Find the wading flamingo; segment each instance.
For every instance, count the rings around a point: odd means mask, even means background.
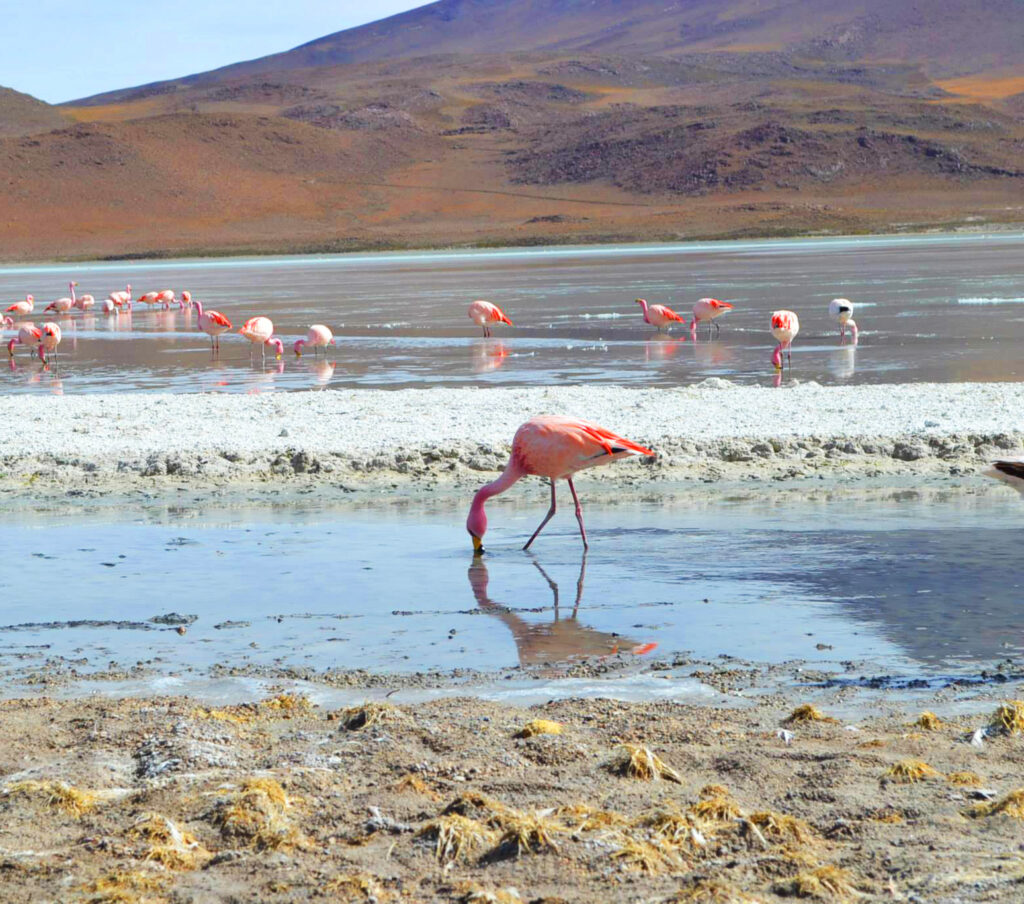
[[[182,309],[187,308],[191,309],[192,305],[192,299],[190,291],[184,290],[181,294],[178,307]]]
[[[175,291],[167,289],[169,290],[163,290],[157,294],[157,303],[163,304],[165,310],[169,309],[171,304],[175,303]]]
[[[856,344],[856,324],[852,322],[852,318],[854,306],[852,302],[844,298],[835,298],[829,302],[829,316],[839,321],[840,333],[841,340],[845,340],[846,330],[849,324],[853,323],[854,341]]]
[[[14,319],[8,316],[3,316],[5,317],[0,318],[0,329],[6,330],[7,329],[13,329],[14,325]]]
[[[155,305],[160,304],[160,292],[152,291],[143,294],[136,300],[141,303],[152,306]]]
[[[44,308],[44,312],[52,310],[59,314],[68,314],[76,305],[76,299],[74,289],[77,283],[70,281],[69,286],[71,293],[71,297],[63,297],[56,300]]]
[[[482,327],[484,337],[490,337],[492,333],[490,323],[503,323],[513,326],[512,322],[498,306],[485,300],[476,300],[469,305],[468,316],[473,322]]]
[[[667,306],[655,304],[649,305],[646,299],[638,298],[634,301],[641,306],[644,317],[644,321],[660,330],[664,330],[671,322],[682,322],[685,326],[685,319]]]
[[[253,344],[250,350],[251,355],[254,351],[256,345],[260,347],[262,357],[265,362],[266,345],[270,345],[275,347],[277,359],[281,359],[283,344],[281,340],[273,338],[273,323],[268,317],[258,316],[249,320],[237,331]]]
[[[772,355],[772,363],[777,372],[782,370],[783,351],[787,352],[790,366],[792,365],[791,356],[791,345],[793,340],[799,332],[799,319],[794,312],[786,310],[779,310],[772,313],[771,318],[771,332],[779,343]]]
[[[519,427],[514,437],[509,461],[500,477],[478,490],[473,499],[466,525],[472,540],[475,556],[484,552],[482,541],[487,528],[487,520],[484,505],[489,498],[505,491],[525,475],[536,475],[548,478],[551,484],[551,505],[547,514],[522,549],[527,550],[556,511],[556,480],[566,479],[575,504],[575,511],[585,549],[589,547],[583,520],[581,506],[571,477],[578,471],[610,462],[631,455],[655,455],[653,451],[586,421],[570,417],[545,415],[532,418]]]
[[[125,305],[130,305],[132,300],[131,293],[131,285],[127,284],[126,289],[113,292],[108,296],[110,300],[114,302],[116,306],[121,307]]]
[[[715,322],[716,318],[733,309],[733,304],[712,298],[701,298],[692,307],[693,317],[690,327],[692,337],[696,338],[698,324],[705,322],[709,323],[708,337],[711,338],[712,327],[716,333],[720,330],[719,324]]]
[[[113,314],[117,312],[117,305],[113,299],[108,297],[101,303],[99,307],[102,312],[106,314]]]
[[[28,294],[23,301],[16,302],[7,308],[5,313],[12,314],[15,316],[25,316],[32,313],[34,309],[34,296]]]
[[[1004,482],[1011,486],[1024,496],[1024,459],[1014,459],[1012,460],[1001,460],[993,462],[990,468],[983,473],[987,476],[995,478]]]
[[[57,348],[61,341],[61,330],[59,324],[52,322],[47,322],[42,325],[41,332],[40,343],[38,347],[38,354],[40,359],[44,364],[48,363],[48,355],[52,354],[57,357]]]
[[[214,352],[219,351],[221,334],[231,329],[232,325],[229,319],[218,311],[214,310],[205,311],[201,302],[197,301],[193,304],[198,316],[198,325],[200,329],[211,337],[211,347]]]
[[[31,347],[38,345],[42,337],[42,331],[33,324],[27,323],[20,326],[17,336],[16,336],[9,341],[8,346],[9,357],[14,358],[14,348],[15,344],[25,345]]]
[[[314,324],[308,330],[305,338],[297,340],[294,345],[294,351],[296,355],[301,357],[303,348],[308,347],[313,348],[315,355],[317,349],[324,348],[328,345],[335,345],[335,340],[332,332],[327,326],[320,324]]]
[[[84,312],[91,310],[95,304],[95,300],[91,293],[76,297],[74,288],[78,285],[77,281],[70,284],[73,306]]]

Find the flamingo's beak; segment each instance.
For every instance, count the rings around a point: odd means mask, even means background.
[[[279,352],[276,356],[276,360],[280,361],[282,358],[282,356]]]
[[[300,358],[302,355],[301,351],[299,349],[295,349],[295,355]]]
[[[471,534],[474,553],[474,556],[480,556],[485,552],[481,538]]]

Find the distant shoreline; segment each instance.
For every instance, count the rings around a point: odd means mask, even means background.
[[[1024,454],[1024,434],[1019,412],[1024,410],[1024,383],[907,384],[828,387],[812,383],[778,389],[744,386],[712,378],[689,388],[640,389],[615,386],[365,390],[336,390],[258,395],[114,393],[59,397],[16,396],[5,399],[7,416],[0,422],[0,492],[6,500],[64,495],[82,498],[111,494],[146,498],[185,491],[312,491],[414,497],[478,485],[491,479],[504,467],[515,427],[537,413],[581,415],[658,450],[656,459],[635,459],[587,472],[581,483],[639,497],[656,495],[688,482],[707,484],[756,481],[777,485],[815,478],[845,484],[862,480],[969,477],[980,472],[992,459]]]

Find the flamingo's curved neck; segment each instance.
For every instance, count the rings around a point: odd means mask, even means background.
[[[641,306],[643,313],[645,322],[650,323],[648,309],[648,302],[644,299],[636,299]]]
[[[483,507],[487,500],[506,491],[525,475],[525,471],[516,459],[514,452],[502,474],[495,480],[481,487],[474,496],[470,511],[470,518],[483,514]]]
[[[307,339],[298,339],[294,345],[294,350],[297,356],[301,356],[303,349],[307,343]]]
[[[193,309],[197,312],[197,316],[202,317],[203,315],[203,306],[202,302],[197,300],[198,301],[193,302]]]
[[[75,282],[70,282],[69,286],[71,294],[72,304],[74,306],[77,300],[75,289]]]
[[[772,363],[777,369],[781,369],[782,363],[783,342],[780,342],[775,349],[772,356]]]

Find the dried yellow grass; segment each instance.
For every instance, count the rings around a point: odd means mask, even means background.
[[[638,827],[647,829],[655,835],[656,839],[676,847],[685,846],[699,850],[706,846],[705,832],[696,823],[694,817],[679,808],[677,804],[671,803],[665,807],[639,817],[634,824]]]
[[[731,793],[727,787],[719,784],[709,784],[702,787],[698,793],[698,797],[703,798],[730,797]]]
[[[522,812],[509,811],[500,817],[502,833],[499,843],[501,847],[515,850],[517,858],[523,854],[559,849],[553,837],[566,829],[545,812]]]
[[[183,829],[167,817],[154,813],[148,813],[139,818],[129,830],[130,836],[142,839],[150,844],[145,859],[159,864],[170,870],[194,870],[208,861],[213,854],[192,834]]]
[[[743,811],[736,802],[727,796],[716,796],[702,799],[690,807],[689,811],[703,823],[728,823],[743,816]]]
[[[362,874],[340,874],[325,883],[322,890],[330,893],[333,900],[339,900],[345,902],[381,902],[386,899],[386,893],[378,880],[374,876]]]
[[[1024,733],[1024,700],[1010,700],[1002,703],[992,716],[989,728],[995,730],[1012,735]]]
[[[977,773],[970,771],[960,771],[947,774],[946,778],[948,782],[954,785],[966,787],[980,787],[982,783],[982,779]]]
[[[398,793],[413,792],[426,796],[435,801],[439,799],[440,795],[428,784],[420,777],[414,773],[407,773],[398,779],[391,787],[392,791]]]
[[[782,814],[771,811],[760,811],[751,814],[748,818],[760,831],[767,840],[782,843],[808,844],[817,840],[813,829],[805,821],[787,814]]]
[[[866,741],[862,742],[857,745],[858,749],[870,749],[879,748],[887,746],[887,741],[880,739],[871,739]]]
[[[663,904],[757,904],[757,900],[728,884],[717,879],[698,877],[689,882],[664,901]]]
[[[682,784],[682,778],[676,770],[666,764],[646,746],[627,744],[620,745],[609,767],[615,774],[647,781],[662,779]]]
[[[795,709],[783,720],[783,724],[802,724],[814,722],[818,722],[830,724],[839,724],[839,720],[825,715],[816,707],[812,704],[804,704],[799,706]]]
[[[313,711],[313,705],[309,698],[302,694],[282,693],[259,702],[261,708],[280,713],[289,715]]]
[[[518,891],[512,887],[492,889],[485,889],[473,883],[466,883],[459,900],[463,904],[521,904],[522,899]]]
[[[989,817],[1001,814],[1014,819],[1024,820],[1024,787],[1010,792],[998,801],[988,802],[978,804],[968,810],[968,815],[975,818],[982,817]]]
[[[362,705],[347,708],[342,710],[339,717],[344,728],[348,730],[358,730],[381,723],[398,721],[404,717],[404,713],[391,704],[378,702],[369,702]]]
[[[931,778],[939,777],[940,773],[924,761],[913,759],[905,759],[895,764],[886,770],[883,777],[895,783],[914,783]]]
[[[167,883],[167,878],[139,871],[118,871],[93,881],[84,887],[87,904],[156,904],[167,900],[164,894]]]
[[[868,817],[871,821],[887,824],[896,824],[904,821],[904,815],[899,811],[892,808],[880,808],[871,813]]]
[[[273,778],[253,778],[245,781],[221,804],[215,813],[214,820],[225,836],[242,838],[259,850],[276,850],[286,848],[304,848],[309,843],[292,823],[288,814],[296,801],[288,797],[282,786]]]
[[[929,711],[923,711],[918,718],[913,724],[914,726],[925,730],[932,731],[940,729],[944,723],[937,715]]]
[[[584,804],[561,807],[556,811],[556,815],[571,828],[578,831],[588,831],[600,829],[623,827],[630,824],[630,820],[619,812],[594,808]]]
[[[509,808],[501,802],[475,791],[468,791],[462,793],[444,808],[441,815],[449,815],[453,814],[467,816],[484,817],[489,824],[498,825],[501,817],[509,812]]]
[[[426,823],[417,833],[417,837],[423,837],[435,840],[435,854],[439,862],[446,864],[469,859],[476,856],[493,847],[498,837],[498,833],[478,821],[456,813],[444,814]]]
[[[680,870],[686,865],[677,852],[663,842],[645,840],[623,835],[617,842],[617,848],[608,855],[627,870],[653,875],[672,870]]]
[[[562,724],[556,721],[541,719],[534,719],[525,724],[515,736],[519,738],[528,738],[540,735],[557,735],[564,733],[564,728]]]
[[[853,884],[851,874],[847,871],[832,865],[824,865],[812,870],[802,872],[793,878],[776,884],[775,890],[781,893],[807,898],[814,898],[827,901],[845,901],[860,895]]]
[[[101,795],[94,791],[74,787],[63,781],[49,781],[25,780],[13,783],[5,789],[6,793],[13,795],[22,795],[30,797],[45,797],[48,806],[66,813],[78,819],[97,807],[101,799]]]

